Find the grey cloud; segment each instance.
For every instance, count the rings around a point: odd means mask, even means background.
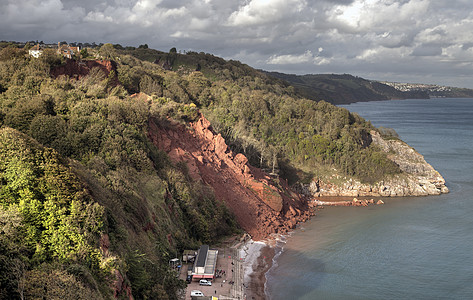
[[[63,5],[65,10],[71,10],[76,7],[80,7],[84,9],[87,12],[95,10],[102,10],[111,5],[116,5],[116,1],[104,1],[84,0],[80,1],[72,0],[63,0],[61,1]],[[131,5],[132,1],[128,1]]]
[[[442,54],[442,49],[440,46],[436,45],[424,45],[417,47],[413,50],[412,55],[415,56],[438,56]]]
[[[405,0],[401,1],[387,0],[240,0],[234,1],[212,0],[84,0],[80,1],[74,0],[0,0],[0,40],[27,40],[97,42],[109,42],[135,46],[146,43],[151,47],[166,51],[172,47],[184,50],[204,51],[230,59],[236,59],[258,68],[296,73],[346,73],[384,80],[404,78],[451,82],[457,73],[458,85],[473,87],[473,82],[467,81],[468,75],[473,76],[473,71],[467,62],[473,61],[471,34],[473,30],[473,2],[464,0]]]
[[[387,36],[382,36],[379,40],[379,45],[381,45],[388,48],[396,48],[408,46],[412,45],[413,42],[416,34],[408,32],[407,33],[403,32],[401,33],[388,33]]]
[[[466,50],[465,51],[469,50],[473,48],[473,42],[469,43],[466,43],[462,45],[462,50]]]

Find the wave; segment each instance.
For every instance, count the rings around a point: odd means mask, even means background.
[[[290,232],[286,234],[285,235],[277,234],[272,237],[273,245],[271,245],[271,248],[273,248],[275,252],[275,254],[272,260],[271,266],[268,270],[265,275],[266,284],[264,286],[264,293],[267,299],[271,299],[269,292],[267,288],[267,283],[270,277],[270,273],[276,268],[278,267],[278,263],[277,261],[279,257],[283,252],[286,244],[289,237],[292,236],[293,232]]]

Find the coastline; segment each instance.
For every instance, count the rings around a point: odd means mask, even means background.
[[[244,297],[243,299],[254,300],[261,300],[270,299],[266,293],[266,274],[274,266],[274,261],[283,248],[281,244],[285,244],[286,235],[276,235],[267,240],[255,242],[251,240],[245,243],[240,249],[240,254],[244,259],[243,268],[242,289]]]
[[[248,275],[244,281],[243,285],[245,291],[246,299],[251,300],[255,299],[256,300],[267,299],[267,295],[265,293],[266,275],[267,271],[271,268],[274,256],[275,256],[275,249],[267,245],[259,251],[259,255],[253,263],[252,268],[252,272]]]

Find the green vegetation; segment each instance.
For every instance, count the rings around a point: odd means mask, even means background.
[[[245,154],[252,164],[283,176],[291,182],[329,175],[335,169],[341,174],[372,182],[400,172],[399,168],[371,143],[369,131],[377,129],[357,115],[323,101],[314,101],[303,98],[290,85],[235,61],[227,61],[208,54],[191,52],[182,55],[174,48],[167,53],[149,49],[146,44],[136,48],[105,44],[101,48],[84,50],[82,56],[98,56],[116,61],[117,67],[108,74],[97,68],[79,79],[64,77],[52,78],[49,70],[65,62],[52,51],[45,51],[39,59],[29,58],[23,49],[5,47],[0,52],[0,284],[0,298],[63,298],[64,293],[86,299],[111,298],[114,292],[124,299],[127,290],[111,290],[112,283],[122,278],[121,286],[130,288],[135,299],[163,298],[176,299],[178,290],[184,286],[167,266],[168,259],[177,256],[185,248],[195,248],[201,243],[211,243],[238,230],[234,219],[223,204],[216,201],[212,189],[202,183],[190,180],[185,163],[175,164],[148,139],[148,121],[152,119],[165,127],[169,117],[184,124],[197,119],[199,109],[211,122],[215,130],[223,135],[232,149]],[[129,97],[139,91],[151,96],[146,100]]]
[[[149,101],[133,101],[121,85],[115,86],[108,75],[99,69],[93,69],[89,75],[77,80],[64,77],[51,78],[48,70],[62,60],[51,53],[38,59],[29,58],[20,50],[5,48],[0,53],[0,85],[4,88],[0,98],[0,298],[61,298],[94,299],[113,298],[112,283],[122,277],[124,287],[129,286],[135,299],[165,298],[174,299],[183,284],[168,267],[168,260],[188,248],[195,248],[202,243],[212,243],[224,236],[236,232],[238,226],[224,205],[216,201],[212,190],[201,183],[190,180],[185,168],[171,163],[166,154],[157,149],[147,138],[147,126],[149,117],[165,123],[168,113],[183,121],[196,117],[196,109],[165,98],[155,97]],[[144,74],[141,86],[152,92],[153,84]],[[104,44],[103,55],[115,55]],[[119,297],[126,297],[126,290],[117,290]]]
[[[369,130],[375,130],[370,123],[343,108],[339,108],[322,101],[317,102],[300,97],[293,87],[282,81],[235,61],[226,61],[208,54],[192,52],[186,54],[166,53],[150,49],[138,49],[134,51],[121,51],[140,59],[122,58],[122,63],[126,66],[119,67],[119,76],[136,76],[133,80],[121,80],[121,82],[135,82],[134,86],[124,86],[131,92],[139,92],[138,83],[141,77],[140,85],[149,76],[154,83],[161,82],[160,86],[152,89],[155,95],[167,97],[177,102],[196,104],[211,122],[215,130],[223,135],[233,151],[244,153],[253,165],[264,168],[271,172],[278,171],[292,183],[305,178],[311,179],[314,174],[320,176],[331,175],[324,171],[336,169],[340,174],[355,177],[364,182],[375,182],[388,175],[400,173],[400,169],[370,142]],[[169,68],[175,72],[165,71],[156,65]],[[141,61],[146,60],[155,64]]]
[[[322,99],[334,104],[346,104],[355,102],[370,101],[375,101],[393,99],[403,99],[414,98],[429,99],[429,94],[424,91],[413,91],[405,92],[397,90],[390,86],[374,81],[372,81],[346,74],[336,75],[338,74],[322,74],[300,75],[286,74],[274,72],[267,73],[277,78],[285,80],[294,86],[298,93],[309,99],[315,100]]]

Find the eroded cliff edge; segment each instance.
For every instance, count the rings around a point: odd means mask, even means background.
[[[444,178],[430,164],[425,161],[424,157],[411,147],[404,142],[398,139],[390,140],[383,139],[378,132],[370,131],[372,142],[388,154],[388,158],[395,162],[403,172],[401,175],[395,175],[390,178],[380,181],[374,184],[364,184],[356,180],[337,177],[332,180],[314,180],[307,188],[312,195],[317,197],[328,196],[348,196],[352,197],[367,196],[414,196],[437,195],[444,193],[448,193]]]
[[[155,119],[149,119],[149,136],[153,143],[166,152],[174,163],[184,162],[187,166],[189,175],[193,180],[200,181],[212,187],[218,200],[223,201],[233,213],[241,227],[255,239],[263,239],[274,233],[285,233],[294,228],[297,223],[307,220],[310,216],[308,200],[301,195],[292,191],[285,180],[278,178],[273,178],[263,171],[248,164],[247,158],[242,154],[234,154],[227,146],[222,136],[213,132],[210,122],[201,114],[199,120],[187,126],[171,121],[159,121]]]

